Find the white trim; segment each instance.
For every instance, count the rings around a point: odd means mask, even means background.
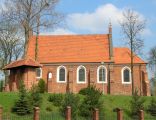
[[[43,78],[42,77],[42,68],[37,68],[35,69],[40,69],[40,76],[38,77],[36,73],[36,78],[39,79]]]
[[[77,82],[78,84],[82,84],[86,83],[86,68],[84,66],[80,65],[77,69]],[[79,70],[82,68],[84,68],[85,72],[85,81],[84,82],[80,82],[79,79]]]
[[[59,83],[66,83],[67,79],[67,70],[65,66],[60,66],[58,67],[57,68],[57,80],[55,80]],[[65,81],[59,81],[59,73],[61,68],[64,68],[65,70]]]
[[[102,65],[98,67],[97,70],[97,83],[107,83],[107,68],[103,65]],[[99,72],[100,68],[104,68],[105,70],[105,81],[99,81]]]
[[[131,69],[128,67],[126,66],[122,68],[121,73],[122,80],[122,84],[131,84],[131,80],[132,82],[131,77]],[[130,79],[129,77],[130,81],[128,82],[124,82],[124,70],[127,69],[129,70],[129,73],[130,77],[129,75]]]

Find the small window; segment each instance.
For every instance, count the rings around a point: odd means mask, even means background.
[[[40,68],[36,68],[36,78],[42,78],[42,69]]]
[[[122,70],[122,83],[126,83],[124,84],[128,83],[127,84],[131,83],[131,72],[130,68],[126,67],[125,66]]]
[[[99,66],[97,70],[97,82],[100,83],[106,83],[107,81],[107,70],[105,66]]]
[[[63,66],[59,66],[57,70],[57,82],[66,82],[66,68]]]
[[[77,69],[77,83],[86,83],[86,68],[83,66],[79,66]]]
[[[52,73],[50,71],[48,74],[48,79],[51,79],[52,77]]]

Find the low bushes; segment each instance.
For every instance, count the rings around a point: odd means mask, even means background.
[[[147,110],[152,116],[156,116],[156,98],[154,98],[153,95],[149,105],[148,106]]]
[[[55,106],[59,106],[63,104],[64,97],[63,94],[51,94],[53,95],[49,95],[48,100],[48,101],[53,103]]]
[[[79,94],[67,93],[65,95],[59,94],[55,94],[49,95],[48,100],[48,101],[53,103],[53,105],[60,107],[60,111],[64,114],[67,106],[71,106],[72,110],[72,119],[74,120],[79,119],[79,117],[87,118],[91,118],[92,117],[92,113],[95,107],[101,109],[103,105],[103,102],[100,101],[102,94],[103,93],[94,86],[90,86],[90,87],[85,88],[80,91]]]
[[[138,116],[139,110],[144,110],[144,107],[145,99],[143,99],[140,95],[139,97],[138,92],[136,89],[133,96],[132,94],[132,98],[130,102],[131,114],[131,116],[135,118],[139,116],[139,114]]]

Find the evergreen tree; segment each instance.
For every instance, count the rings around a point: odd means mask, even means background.
[[[67,105],[68,106],[70,106],[72,111],[72,120],[77,120],[78,118],[79,108],[80,104],[80,100],[79,96],[76,95],[72,93],[66,93],[65,96],[62,106],[61,111],[65,116],[64,112],[65,113]]]
[[[130,102],[131,108],[131,113],[132,117],[138,117],[139,111],[140,110],[144,110],[144,105],[145,99],[144,99],[140,96],[138,94],[138,90],[135,90],[134,95],[133,93],[132,98]]]
[[[80,107],[81,110],[81,114],[84,118],[85,117],[91,118],[92,116],[92,115],[94,108],[99,108],[101,111],[102,107],[102,101],[101,103],[100,99],[102,95],[102,92],[94,86],[90,86],[86,88],[80,90],[79,94],[85,95],[85,97]]]
[[[34,107],[39,107],[42,101],[42,98],[39,91],[38,86],[33,85],[30,91],[29,102],[32,106],[32,110]]]
[[[22,81],[20,81],[19,88],[19,99],[17,100],[12,108],[12,112],[17,114],[18,115],[22,115],[20,116],[24,115],[29,114],[31,113],[31,109],[28,98],[26,89],[25,88],[24,82]]]
[[[44,93],[46,89],[46,85],[44,80],[42,79],[40,79],[38,83],[38,88],[40,93]]]

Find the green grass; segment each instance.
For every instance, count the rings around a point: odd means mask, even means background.
[[[107,118],[112,118],[116,117],[116,112],[113,112],[113,109],[116,108],[122,108],[124,112],[124,116],[125,118],[129,118],[130,106],[130,104],[131,96],[127,96],[117,95],[116,96],[110,95],[106,95],[102,96],[102,101],[104,106],[104,110],[102,112],[106,113],[99,116],[102,118],[103,116],[107,116]],[[3,106],[4,113],[9,113],[11,112],[11,108],[13,105],[15,100],[18,99],[18,93],[12,93],[14,92],[8,93],[1,93],[0,91],[0,105]],[[51,102],[48,102],[48,96],[51,94],[46,93],[42,95],[43,100],[40,108],[42,117],[50,115],[51,112],[55,113],[59,113],[59,107],[55,107]],[[144,105],[146,109],[149,104],[151,97],[144,97],[144,98],[146,101]],[[52,110],[53,111],[49,112],[45,109],[48,107],[52,108]],[[151,116],[145,112],[145,116],[149,118]],[[56,114],[58,118],[59,116],[60,118],[59,120],[63,119],[62,118],[62,117]],[[83,95],[81,98],[83,99]]]
[[[14,101],[18,99],[18,93],[12,93],[0,92],[0,104],[3,108],[3,111],[6,112],[10,112],[11,111],[11,107],[14,105]]]
[[[102,96],[104,97],[102,98],[104,102],[105,114],[109,116],[107,117],[112,116],[116,116],[116,112],[113,112],[113,109],[118,108],[124,109],[123,110],[125,119],[126,118],[130,118],[130,104],[131,96],[115,95],[117,96],[108,95],[104,95],[106,96]],[[145,108],[145,117],[147,118],[151,118],[153,117],[149,115],[146,111],[151,99],[152,98],[147,96],[142,98],[146,99],[145,100],[144,106]],[[154,119],[156,119],[155,117]]]

